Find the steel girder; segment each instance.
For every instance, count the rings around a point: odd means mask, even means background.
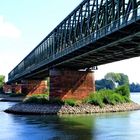
[[[13,80],[22,76],[28,71],[33,71],[38,65],[42,66],[42,62],[44,64],[48,64],[53,61],[79,48],[80,44],[84,39],[85,41],[85,45],[92,41],[92,38],[102,37],[102,35],[106,34],[115,30],[119,29],[122,25],[126,24],[136,18],[139,14],[140,0],[85,0],[75,9],[47,36],[44,40],[40,42],[38,46],[25,57],[9,74],[9,80]],[[87,40],[85,40],[91,35],[93,36]],[[75,48],[73,49],[74,44]]]

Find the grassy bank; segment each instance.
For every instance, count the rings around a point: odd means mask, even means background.
[[[130,97],[129,87],[126,85],[122,85],[124,86],[120,86],[114,90],[101,90],[94,93],[91,93],[88,97],[84,99],[79,101],[80,100],[70,99],[63,100],[57,99],[49,100],[49,98],[48,94],[38,94],[30,96],[27,96],[24,101],[24,103],[29,103],[46,104],[55,104],[62,105],[79,106],[81,104],[90,104],[98,106],[103,107],[106,105],[115,105],[124,103],[128,103],[131,102]]]

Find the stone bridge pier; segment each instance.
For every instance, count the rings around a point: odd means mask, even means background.
[[[89,95],[89,94],[91,91],[95,91],[94,73],[93,71],[81,71],[64,69],[53,69],[51,70],[50,71],[50,99],[57,98],[64,99],[68,99],[72,98],[77,99],[82,99]]]
[[[45,79],[35,80],[23,80],[17,83],[12,83],[11,86],[11,91],[14,93],[24,93],[29,95],[36,94],[40,94],[48,92],[49,94],[49,98],[52,99],[56,98],[63,99],[78,99],[76,100],[82,99],[89,95],[90,92],[95,91],[95,87],[94,72],[92,71],[83,71],[64,69],[51,69],[49,72],[49,77],[44,80]],[[9,86],[8,87],[9,89]]]

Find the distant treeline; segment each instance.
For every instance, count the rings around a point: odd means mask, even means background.
[[[137,84],[133,83],[131,84],[130,85],[130,92],[140,92],[140,84],[138,82]]]
[[[95,82],[96,88],[96,90],[105,89],[115,89],[115,87],[127,84],[127,86],[128,84],[130,88],[130,92],[140,92],[140,84],[137,83],[136,85],[135,83],[129,84],[129,80],[128,76],[122,73],[118,73],[110,72],[111,73],[107,73],[104,77],[104,78],[100,80],[96,80]]]
[[[127,84],[128,86],[129,82],[128,76],[122,73],[118,73],[110,72],[111,73],[107,73],[104,77],[104,78],[100,80],[96,80],[95,82],[96,88],[96,90],[105,89],[113,89],[117,87],[118,86],[119,86]]]

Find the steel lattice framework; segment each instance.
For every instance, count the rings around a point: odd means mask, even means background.
[[[40,74],[44,72],[47,73],[46,71],[53,67],[64,67],[77,69],[89,67],[107,63],[133,57],[140,55],[139,50],[139,41],[138,43],[140,29],[139,25],[140,15],[140,0],[84,0],[81,4],[68,15],[48,36],[38,44],[36,48],[29,53],[9,74],[9,82],[15,81],[21,78],[21,79],[30,77],[34,75]]]

